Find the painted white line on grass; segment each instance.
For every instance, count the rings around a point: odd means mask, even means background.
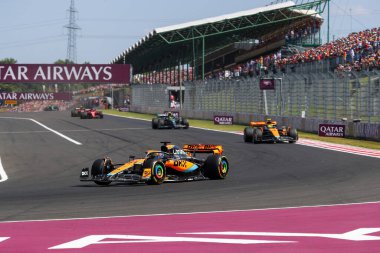
[[[0,182],[3,182],[7,180],[8,178],[8,177],[2,165],[1,158],[0,159]]]
[[[337,144],[328,143],[328,142],[309,140],[301,139],[295,144],[311,147],[328,150],[335,151],[363,156],[375,158],[380,158],[380,151],[364,148],[351,146],[347,145]],[[217,132],[233,134],[238,135],[244,135],[242,131],[227,131],[211,129],[199,127],[195,127],[189,126],[192,128],[210,131]],[[108,114],[106,115],[112,116],[126,118],[147,121],[151,121],[149,120],[136,118],[132,117],[117,115]]]
[[[190,126],[190,128],[198,129],[203,130],[218,132],[224,133],[237,134],[239,134],[235,131],[228,131],[212,129],[199,127]],[[111,116],[123,118],[138,120],[145,121],[150,121],[152,120],[146,119],[136,118],[134,117],[118,115],[110,114],[106,114],[107,116]]]
[[[0,118],[13,119],[18,119],[29,120],[37,124],[51,132],[52,132],[65,139],[77,145],[82,145],[82,143],[78,142],[67,136],[62,134],[55,130],[50,128],[43,124],[31,118],[26,118],[8,117],[0,117]]]

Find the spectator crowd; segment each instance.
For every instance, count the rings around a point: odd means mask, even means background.
[[[49,110],[48,108],[52,106],[56,107],[57,109],[61,111],[70,109],[73,106],[74,102],[72,101],[65,101],[39,100],[35,100],[33,101],[29,101],[23,102],[18,105],[6,108],[8,111],[21,112],[38,112],[42,111]]]
[[[345,72],[366,70],[370,71],[374,69],[380,69],[380,28],[374,28],[352,33],[346,37],[338,39],[315,48],[312,48],[284,57],[281,50],[270,54],[261,56],[250,60],[245,63],[237,64],[231,67],[214,72],[207,76],[207,78],[215,78],[224,79],[259,76],[267,74],[271,71],[274,73],[281,71],[285,72],[286,67],[294,67],[300,64],[311,62],[318,62],[326,60],[334,60],[335,72]],[[302,35],[296,35],[292,32],[286,36],[286,40],[292,40]]]

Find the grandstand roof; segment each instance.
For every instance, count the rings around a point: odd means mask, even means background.
[[[147,72],[165,68],[172,66],[178,66],[179,62],[184,63],[194,63],[198,58],[198,61],[207,54],[234,42],[252,39],[258,39],[276,30],[275,28],[287,26],[296,20],[313,18],[322,19],[319,15],[323,11],[324,7],[320,8],[327,0],[314,1],[310,0],[299,4],[289,1],[244,11],[237,12],[229,14],[211,18],[202,19],[194,21],[155,29],[143,38],[127,49],[110,62],[116,64],[128,63],[132,65],[134,74]]]

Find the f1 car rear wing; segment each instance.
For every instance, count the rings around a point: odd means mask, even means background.
[[[266,122],[262,121],[264,122],[250,122],[250,126],[253,127],[261,127],[265,126],[269,124],[273,125],[277,125],[277,122],[275,121]]]
[[[183,151],[193,153],[207,153],[220,154],[220,156],[223,152],[223,149],[221,145],[205,144],[185,144],[183,147]]]

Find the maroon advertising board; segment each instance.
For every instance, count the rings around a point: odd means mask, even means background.
[[[233,116],[214,116],[214,124],[217,125],[233,125]]]
[[[130,83],[130,64],[70,64],[66,65],[60,64],[0,64],[0,83],[77,83]]]
[[[273,79],[260,79],[260,84],[259,82],[260,90],[274,90],[275,88],[275,80]]]
[[[345,137],[345,125],[329,124],[319,124],[319,130],[318,132],[319,136],[328,137]]]
[[[0,100],[14,100],[12,101],[19,100],[72,100],[72,94],[70,93],[59,93],[39,92],[24,92],[20,93],[6,92],[0,92]]]

